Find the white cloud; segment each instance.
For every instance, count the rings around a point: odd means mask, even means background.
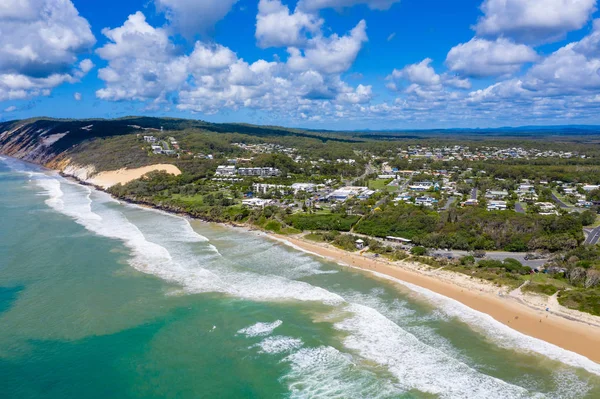
[[[441,78],[429,64],[433,61],[429,57],[419,63],[406,66],[401,70],[394,69],[390,78],[408,80],[409,82],[427,86],[438,85],[441,83]]]
[[[4,112],[9,113],[13,112],[17,110],[17,107],[13,105],[14,106],[10,106],[4,109]]]
[[[111,41],[97,50],[97,54],[108,62],[108,66],[99,70],[99,76],[105,83],[105,87],[95,92],[98,98],[115,101],[124,100],[137,100],[151,107],[172,103],[180,110],[210,114],[226,109],[238,109],[243,107],[267,112],[271,115],[286,115],[297,118],[300,113],[307,115],[309,119],[321,113],[332,113],[334,104],[343,104],[348,107],[366,103],[372,98],[372,87],[363,85],[353,88],[341,80],[339,74],[349,69],[366,39],[366,24],[362,21],[346,36],[333,35],[326,37],[319,31],[304,43],[304,48],[289,47],[290,55],[285,62],[260,60],[250,63],[240,58],[230,49],[221,45],[197,41],[192,52],[187,55],[174,45],[166,29],[149,26],[142,12],[130,16],[121,27],[103,30],[103,34]]]
[[[82,94],[79,92],[75,92],[73,95],[74,99],[77,101],[81,101],[82,99]]]
[[[370,9],[377,10],[387,10],[394,4],[400,2],[400,0],[300,0],[297,8],[308,11],[315,11],[328,8],[341,9],[361,4],[367,5]]]
[[[256,28],[256,37],[259,46],[263,48],[272,47],[303,46],[306,42],[308,33],[314,34],[320,31],[323,20],[314,14],[310,13],[305,13],[297,9],[291,15],[288,7],[283,5],[280,0],[259,0]]]
[[[537,53],[531,48],[522,44],[516,44],[506,39],[500,38],[494,41],[490,41],[485,39],[473,38],[469,42],[460,44],[451,49],[448,54],[446,60],[446,64],[451,71],[460,73],[465,76],[476,77],[498,76],[511,74],[519,71],[523,64],[536,61],[538,57]]]
[[[75,82],[88,72],[93,66],[90,60],[78,64],[78,56],[90,50],[95,41],[88,22],[80,16],[70,0],[30,0],[26,1],[8,0],[0,3],[0,99],[24,98],[37,95],[47,95],[55,87],[65,82]]]
[[[481,7],[484,14],[479,20],[475,28],[478,35],[485,36],[501,36],[527,43],[536,43],[554,41],[561,38],[570,31],[582,28],[596,9],[596,0],[485,0]]]
[[[310,39],[305,50],[303,51],[297,48],[289,48],[288,51],[290,55],[287,62],[288,67],[294,71],[301,71],[311,69],[328,74],[342,73],[348,70],[354,62],[358,54],[362,47],[362,43],[368,40],[366,33],[366,22],[362,19],[351,31],[349,35],[341,36],[334,34],[327,38],[321,36]]]
[[[103,29],[103,34],[112,41],[95,51],[98,55],[109,62],[108,66],[99,70],[98,77],[106,82],[106,87],[95,92],[98,98],[111,100],[124,100],[135,99],[140,100],[155,99],[162,102],[169,91],[175,90],[184,82],[188,74],[188,58],[177,55],[177,49],[170,41],[166,30],[150,26],[146,21],[144,14],[138,12],[129,16],[123,26],[112,29]]]
[[[189,38],[199,33],[202,34],[213,28],[215,24],[227,15],[237,0],[154,0],[158,9],[164,11],[173,28],[178,32]]]
[[[400,91],[403,81],[410,83],[408,87],[404,89],[404,93],[416,94],[422,97],[431,96],[433,92],[437,92],[437,96],[446,87],[451,87],[461,89],[471,89],[471,82],[467,79],[445,73],[440,76],[431,65],[432,61],[429,57],[419,63],[408,65],[401,70],[395,69],[385,78],[388,82],[387,87],[394,91]]]

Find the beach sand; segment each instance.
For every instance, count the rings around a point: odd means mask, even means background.
[[[317,243],[297,237],[270,235],[280,241],[286,241],[304,250],[326,258],[341,264],[371,272],[377,272],[402,281],[416,285],[455,300],[473,309],[489,315],[498,321],[524,334],[540,339],[584,356],[596,362],[600,362],[600,317],[598,317],[567,309],[559,305],[556,299],[525,295],[518,290],[509,292],[505,289],[459,273],[434,269],[428,266],[406,261],[392,262],[367,257],[357,253],[351,253],[323,243]]]
[[[139,178],[148,173],[154,171],[164,171],[176,175],[180,175],[181,171],[174,165],[170,164],[158,164],[154,165],[132,169],[123,169],[112,171],[100,172],[85,182],[101,187],[105,189],[110,187],[119,183],[124,184]]]

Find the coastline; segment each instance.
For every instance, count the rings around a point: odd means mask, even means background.
[[[600,363],[600,317],[565,309],[557,303],[553,305],[551,299],[547,301],[551,308],[548,312],[543,305],[543,297],[515,292],[510,292],[505,288],[475,280],[465,275],[431,268],[428,266],[406,261],[390,262],[367,257],[339,249],[327,244],[311,242],[300,237],[288,236],[267,233],[267,235],[280,242],[286,242],[305,251],[338,263],[343,267],[350,267],[376,278],[378,274],[389,277],[391,281],[397,280],[417,286],[457,301],[472,309],[490,316],[497,321],[515,330],[531,337],[539,339],[584,356],[595,362]]]
[[[600,317],[564,308],[557,303],[551,304],[551,311],[544,311],[551,300],[544,302],[544,298],[518,292],[508,292],[505,287],[498,287],[461,274],[432,268],[427,265],[404,261],[394,262],[371,258],[339,249],[327,244],[317,243],[295,236],[285,236],[263,231],[266,237],[295,246],[300,250],[328,259],[344,267],[350,267],[371,277],[381,279],[382,275],[399,284],[405,282],[454,300],[474,310],[488,315],[497,321],[525,335],[542,340],[583,356],[600,364]],[[139,206],[155,209],[180,216],[212,223],[216,221],[202,219],[170,207],[129,198],[112,197],[116,200]],[[54,170],[64,177],[71,179],[79,184],[91,186],[100,191],[107,192],[105,188],[75,176]],[[241,224],[216,222],[222,225],[251,230],[262,230],[258,227]]]

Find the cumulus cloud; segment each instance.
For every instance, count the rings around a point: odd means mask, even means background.
[[[361,4],[366,4],[371,10],[387,10],[394,4],[400,2],[400,0],[300,0],[298,4],[298,8],[308,11],[315,11],[328,8],[341,9]]]
[[[95,92],[98,98],[110,100],[126,100],[133,99],[140,100],[155,99],[159,101],[165,99],[167,93],[178,88],[187,77],[188,59],[178,55],[177,49],[170,40],[167,31],[161,28],[154,28],[148,24],[143,13],[138,12],[129,16],[123,26],[112,29],[103,29],[103,34],[111,41],[95,51],[98,55],[109,62],[107,67],[100,69],[98,73],[99,78],[106,82],[106,87]]]
[[[256,38],[259,46],[263,48],[272,47],[283,47],[292,46],[297,47],[305,44],[309,33],[314,34],[320,31],[323,20],[314,14],[310,13],[305,13],[297,9],[291,14],[288,7],[283,5],[280,0],[259,0],[256,28]]]
[[[348,34],[324,36],[320,30],[304,41],[302,47],[288,47],[289,55],[287,60],[247,62],[230,49],[221,45],[197,41],[189,54],[176,47],[166,28],[155,28],[148,23],[143,13],[139,12],[129,16],[122,26],[102,31],[110,41],[96,51],[99,56],[108,61],[108,65],[99,71],[98,76],[106,85],[95,93],[98,98],[115,101],[124,100],[139,100],[151,108],[167,103],[172,104],[179,110],[211,114],[224,109],[238,109],[243,107],[297,117],[302,113],[309,118],[323,112],[332,113],[334,105],[343,104],[348,107],[362,105],[372,98],[372,86],[360,85],[352,87],[340,79],[340,74],[350,68],[367,37],[365,21],[361,21]],[[278,8],[282,3],[270,2]]]
[[[452,48],[449,52],[446,59],[446,64],[451,71],[460,73],[465,76],[474,77],[483,77],[507,75],[519,71],[523,64],[536,61],[538,57],[537,53],[531,48],[522,44],[517,44],[507,39],[500,38],[493,41],[477,38],[473,38],[469,42],[460,44]]]
[[[582,28],[588,21],[591,15],[596,9],[596,0],[485,0],[481,7],[484,14],[479,20],[475,28],[478,35],[483,36],[502,36],[526,43],[537,43],[554,41],[561,38],[570,31]]]
[[[334,34],[327,38],[320,36],[309,40],[307,47],[304,51],[297,48],[288,48],[289,56],[287,63],[290,70],[299,71],[313,69],[320,72],[329,74],[336,73],[341,73],[347,71],[354,62],[364,42],[368,40],[366,32],[366,22],[362,20],[345,36],[340,36]]]
[[[75,92],[73,95],[74,99],[77,101],[81,101],[82,99],[82,94],[79,92]]]
[[[403,90],[407,93],[413,93],[422,96],[430,96],[431,92],[440,92],[446,87],[451,87],[461,89],[467,89],[471,88],[471,84],[469,80],[465,78],[461,78],[447,73],[441,75],[437,73],[431,65],[433,59],[427,58],[419,63],[408,65],[401,69],[394,69],[391,74],[385,78],[388,82],[387,87],[392,90],[397,91],[401,89],[403,82],[407,82],[409,86]]]
[[[165,12],[167,18],[170,22],[173,29],[177,32],[189,38],[197,34],[203,34],[213,28],[215,24],[227,15],[237,0],[155,0],[157,9]]]
[[[13,112],[17,110],[17,107],[13,105],[14,106],[10,106],[4,109],[4,112],[9,113]]]
[[[77,57],[87,52],[96,43],[88,22],[80,16],[70,0],[8,0],[0,3],[0,99],[24,98],[37,95],[47,95],[55,87],[66,82],[75,82],[88,72],[94,65],[88,60],[80,64]]]

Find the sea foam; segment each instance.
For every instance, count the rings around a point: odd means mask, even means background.
[[[265,336],[271,334],[273,330],[282,325],[283,322],[281,320],[277,320],[271,323],[265,322],[259,322],[251,326],[238,330],[237,334],[243,334],[249,337]]]

